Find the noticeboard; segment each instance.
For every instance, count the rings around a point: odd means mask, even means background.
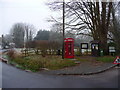
[[[88,49],[88,43],[81,43],[81,49]]]
[[[94,49],[98,50],[99,48],[98,44],[94,44],[96,43],[92,44],[92,49]]]

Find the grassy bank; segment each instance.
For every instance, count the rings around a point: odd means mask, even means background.
[[[83,62],[91,62],[96,61],[97,62],[98,61],[106,63],[109,62],[111,63],[112,61],[113,63],[116,57],[112,56],[105,56],[99,57],[85,56],[79,56],[81,57],[76,57],[77,60]]]
[[[101,57],[97,57],[96,60],[104,62],[114,62],[114,61],[116,57],[110,56],[105,56]]]
[[[61,69],[65,67],[67,67],[77,65],[73,62],[75,61],[64,59],[63,61],[60,56],[49,56],[43,57],[39,55],[33,55],[35,56],[22,57],[18,57],[11,60],[10,61],[11,64],[16,64],[16,66],[21,68],[24,69],[28,69],[34,71],[38,71],[42,68],[47,68],[52,70]]]

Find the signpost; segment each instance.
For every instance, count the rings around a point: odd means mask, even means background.
[[[116,51],[114,46],[109,46],[109,54],[114,56]]]

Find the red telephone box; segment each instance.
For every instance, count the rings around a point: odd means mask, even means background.
[[[64,57],[67,58],[74,58],[74,39],[72,38],[65,38],[64,41],[65,45],[64,43],[65,47],[64,45],[65,49],[65,53]]]

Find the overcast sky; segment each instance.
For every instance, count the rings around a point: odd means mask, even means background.
[[[11,27],[12,29],[12,25],[16,23],[21,22],[26,23],[33,24],[37,30],[41,29],[45,29],[50,30],[50,27],[52,23],[50,23],[46,21],[51,15],[58,16],[58,14],[54,13],[50,10],[48,6],[45,5],[45,3],[49,0],[0,0],[0,35],[9,33],[10,29]]]
[[[45,5],[46,2],[51,1],[53,0],[0,0],[0,37],[3,34],[8,34],[10,32],[10,28],[11,29],[13,24],[21,22],[26,23],[33,24],[37,30],[42,29],[50,30],[50,28],[52,24],[53,23],[47,22],[48,17],[49,19],[51,15],[55,17],[60,17],[62,15],[61,12],[57,12],[57,13],[51,11],[48,6]],[[68,1],[70,0],[66,0],[64,1]],[[63,0],[58,0],[61,1]]]

